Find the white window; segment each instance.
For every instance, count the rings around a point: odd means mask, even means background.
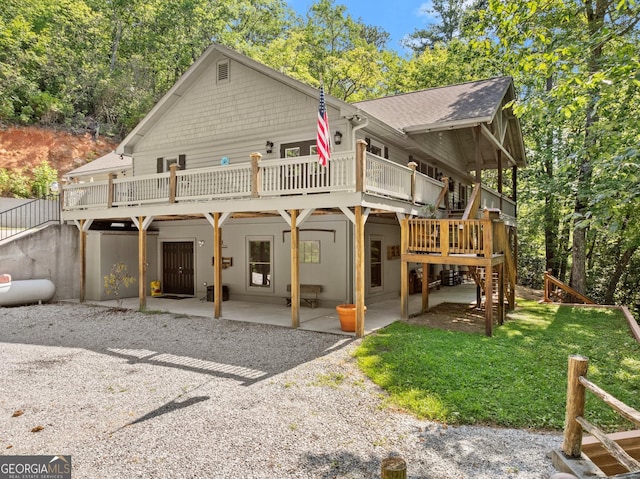
[[[248,286],[251,288],[259,288],[272,289],[272,270],[273,258],[272,237],[251,237],[247,239],[248,261]]]

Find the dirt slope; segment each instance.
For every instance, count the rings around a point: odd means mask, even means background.
[[[33,127],[5,127],[0,129],[0,168],[4,168],[12,171],[18,169],[26,170],[38,165],[44,161],[48,161],[51,166],[58,170],[59,176],[115,149],[118,143],[104,137],[100,137],[96,140],[91,133],[77,134],[45,128]]]

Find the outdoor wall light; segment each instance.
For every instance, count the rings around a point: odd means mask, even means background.
[[[198,246],[200,247],[204,246],[205,242],[204,240],[198,240]]]
[[[268,140],[267,139],[265,149],[266,147],[266,153],[272,153],[273,149],[274,143]]]
[[[343,136],[341,132],[340,131],[336,131],[334,137],[334,142],[336,145],[340,145],[341,144],[342,136]]]

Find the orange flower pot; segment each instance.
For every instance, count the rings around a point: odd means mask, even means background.
[[[342,304],[335,307],[340,321],[342,331],[349,332],[355,332],[356,312],[356,304]],[[366,312],[366,305],[364,309]]]

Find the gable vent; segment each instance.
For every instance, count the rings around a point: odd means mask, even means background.
[[[229,69],[230,65],[229,63],[229,59],[218,61],[217,66],[217,83],[229,82]]]

